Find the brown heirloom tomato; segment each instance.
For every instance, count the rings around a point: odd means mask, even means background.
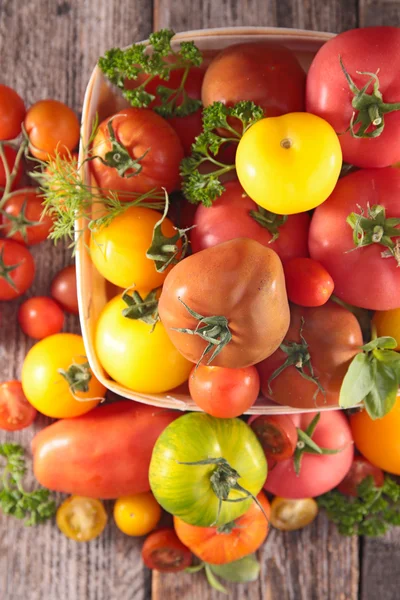
[[[291,51],[281,45],[265,41],[260,42],[236,44],[228,47],[218,54],[207,69],[203,82],[202,91],[202,98],[204,106],[208,106],[218,100],[229,106],[243,100],[249,100],[261,106],[267,116],[275,116],[304,110],[306,74]]]
[[[282,346],[271,356],[258,365],[262,393],[279,404],[300,408],[314,408],[320,406],[338,405],[341,385],[350,362],[363,344],[361,329],[355,316],[350,312],[330,300],[324,306],[309,308],[292,305],[290,326]],[[281,368],[290,357],[291,363],[278,374],[277,370]],[[283,345],[287,352],[282,349]],[[310,380],[313,376],[315,381]]]
[[[172,342],[181,353],[192,362],[232,368],[243,368],[259,362],[274,352],[287,332],[290,316],[281,261],[275,252],[250,239],[238,238],[207,249],[188,257],[176,265],[165,280],[159,303],[160,317]],[[210,336],[215,342],[209,341]]]
[[[167,121],[150,109],[132,108],[126,108],[103,121],[99,127],[93,143],[93,154],[98,157],[91,161],[91,167],[98,185],[102,188],[125,192],[140,193],[145,193],[155,188],[159,189],[164,188],[169,192],[179,187],[179,164],[183,157],[183,151],[181,143],[177,134]]]

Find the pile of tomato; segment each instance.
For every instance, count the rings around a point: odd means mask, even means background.
[[[23,333],[39,341],[27,352],[20,380],[0,384],[0,428],[11,431],[31,425],[37,410],[56,421],[38,433],[32,443],[34,474],[43,487],[72,495],[57,510],[57,525],[67,536],[82,542],[95,538],[106,527],[107,515],[101,500],[114,499],[115,524],[129,536],[149,535],[142,547],[145,565],[170,572],[189,567],[194,553],[206,567],[233,563],[255,552],[266,539],[270,525],[288,531],[310,524],[318,513],[317,498],[337,488],[342,495],[355,498],[367,476],[375,490],[387,485],[384,472],[400,476],[400,355],[400,234],[400,144],[400,90],[393,75],[400,38],[399,28],[371,28],[343,33],[321,46],[306,74],[291,51],[270,41],[253,41],[202,54],[190,41],[172,51],[170,31],[151,36],[152,58],[142,46],[111,50],[98,64],[132,105],[103,120],[81,153],[93,177],[93,187],[81,182],[75,152],[80,129],[75,114],[59,101],[43,100],[26,110],[23,101],[10,87],[0,85],[0,185],[1,191],[0,300],[14,300],[29,291],[36,270],[28,246],[40,242],[87,209],[87,197],[94,194],[88,219],[90,256],[95,268],[113,287],[113,296],[100,313],[94,336],[95,351],[108,376],[130,390],[150,395],[185,390],[202,411],[184,414],[118,399],[101,407],[107,391],[91,372],[81,336],[62,332],[65,311],[78,313],[74,266],[66,267],[51,283],[51,297],[30,297],[21,303],[17,314]],[[313,412],[242,417],[262,395],[271,402]],[[173,517],[173,525],[159,527],[163,509]],[[23,170],[23,162],[28,163],[37,186]],[[320,408],[353,407],[351,413]],[[59,186],[63,176],[67,186],[71,197]]]

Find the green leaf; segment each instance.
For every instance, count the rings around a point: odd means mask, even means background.
[[[373,382],[370,359],[366,353],[359,353],[354,358],[351,363],[343,380],[340,392],[339,404],[343,408],[348,408],[353,406],[362,402],[367,395],[371,390],[373,386]]]
[[[233,562],[221,565],[216,565],[210,564],[209,567],[216,575],[227,581],[235,583],[245,583],[257,580],[260,573],[260,565],[254,554],[251,554],[239,560],[233,561]]]
[[[361,349],[367,352],[377,349],[395,349],[398,345],[396,340],[392,337],[388,336],[384,336],[375,339],[364,345]]]
[[[392,409],[397,397],[398,385],[398,375],[396,370],[391,367],[391,365],[374,359],[376,366],[376,370],[374,379],[374,383],[370,391],[365,397],[364,402],[367,412],[372,419],[382,418]]]
[[[228,592],[226,588],[218,581],[210,567],[210,565],[206,564],[205,567],[206,576],[209,584],[212,587],[216,590],[228,596]]]

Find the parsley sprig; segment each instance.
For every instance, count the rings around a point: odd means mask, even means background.
[[[22,481],[27,471],[24,455],[24,450],[20,445],[11,443],[5,443],[0,445],[0,456],[6,461],[1,478],[0,491],[0,508],[5,514],[14,516],[15,518],[23,520],[26,526],[33,526],[44,522],[55,514],[56,510],[56,505],[47,489],[40,488],[28,493],[23,487]]]
[[[148,107],[157,96],[147,91],[147,86],[156,77],[168,81],[173,70],[184,69],[179,86],[175,89],[160,85],[157,88],[156,93],[162,104],[153,109],[164,117],[185,116],[193,113],[201,107],[201,101],[189,97],[184,87],[190,68],[194,66],[200,66],[202,62],[202,56],[200,51],[193,42],[181,42],[178,52],[172,49],[171,41],[176,33],[169,29],[163,29],[150,35],[148,44],[135,44],[126,49],[113,48],[106,52],[104,56],[99,59],[98,65],[106,77],[121,90],[124,97],[133,107]],[[143,75],[148,76],[133,89],[129,89],[128,80],[136,80]]]
[[[225,145],[238,143],[244,134],[250,127],[264,116],[262,108],[249,101],[242,101],[229,108],[220,102],[215,102],[203,110],[203,131],[196,139],[192,146],[192,154],[181,161],[181,174],[183,178],[183,191],[187,199],[193,203],[202,203],[206,206],[211,206],[212,202],[222,195],[224,187],[220,180],[221,176],[235,169],[235,164],[222,162],[217,157],[219,150]],[[213,172],[201,173],[201,166],[205,163],[211,164],[214,168]]]

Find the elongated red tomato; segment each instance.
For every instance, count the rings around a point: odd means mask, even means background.
[[[382,167],[390,165],[400,160],[400,110],[385,113],[391,103],[400,103],[400,80],[392,75],[400,70],[400,29],[396,27],[368,27],[343,32],[323,45],[318,52],[308,72],[306,94],[306,110],[322,117],[330,123],[339,135],[344,161],[360,167]],[[363,121],[367,126],[366,134],[370,137],[361,137]],[[353,82],[355,88],[350,85],[346,77],[345,69]],[[366,94],[362,97],[359,91],[367,85]],[[371,137],[371,133],[376,134],[384,124],[382,132],[376,137]],[[374,92],[374,86],[379,80],[379,91]],[[354,121],[354,135],[348,130]]]
[[[209,208],[201,204],[197,208],[194,220],[195,227],[190,232],[193,252],[197,252],[235,238],[245,237],[253,239],[275,251],[283,261],[296,257],[308,256],[308,231],[310,220],[308,213],[286,216],[276,215],[259,207],[246,194],[238,181],[230,181],[225,184],[225,192]]]

